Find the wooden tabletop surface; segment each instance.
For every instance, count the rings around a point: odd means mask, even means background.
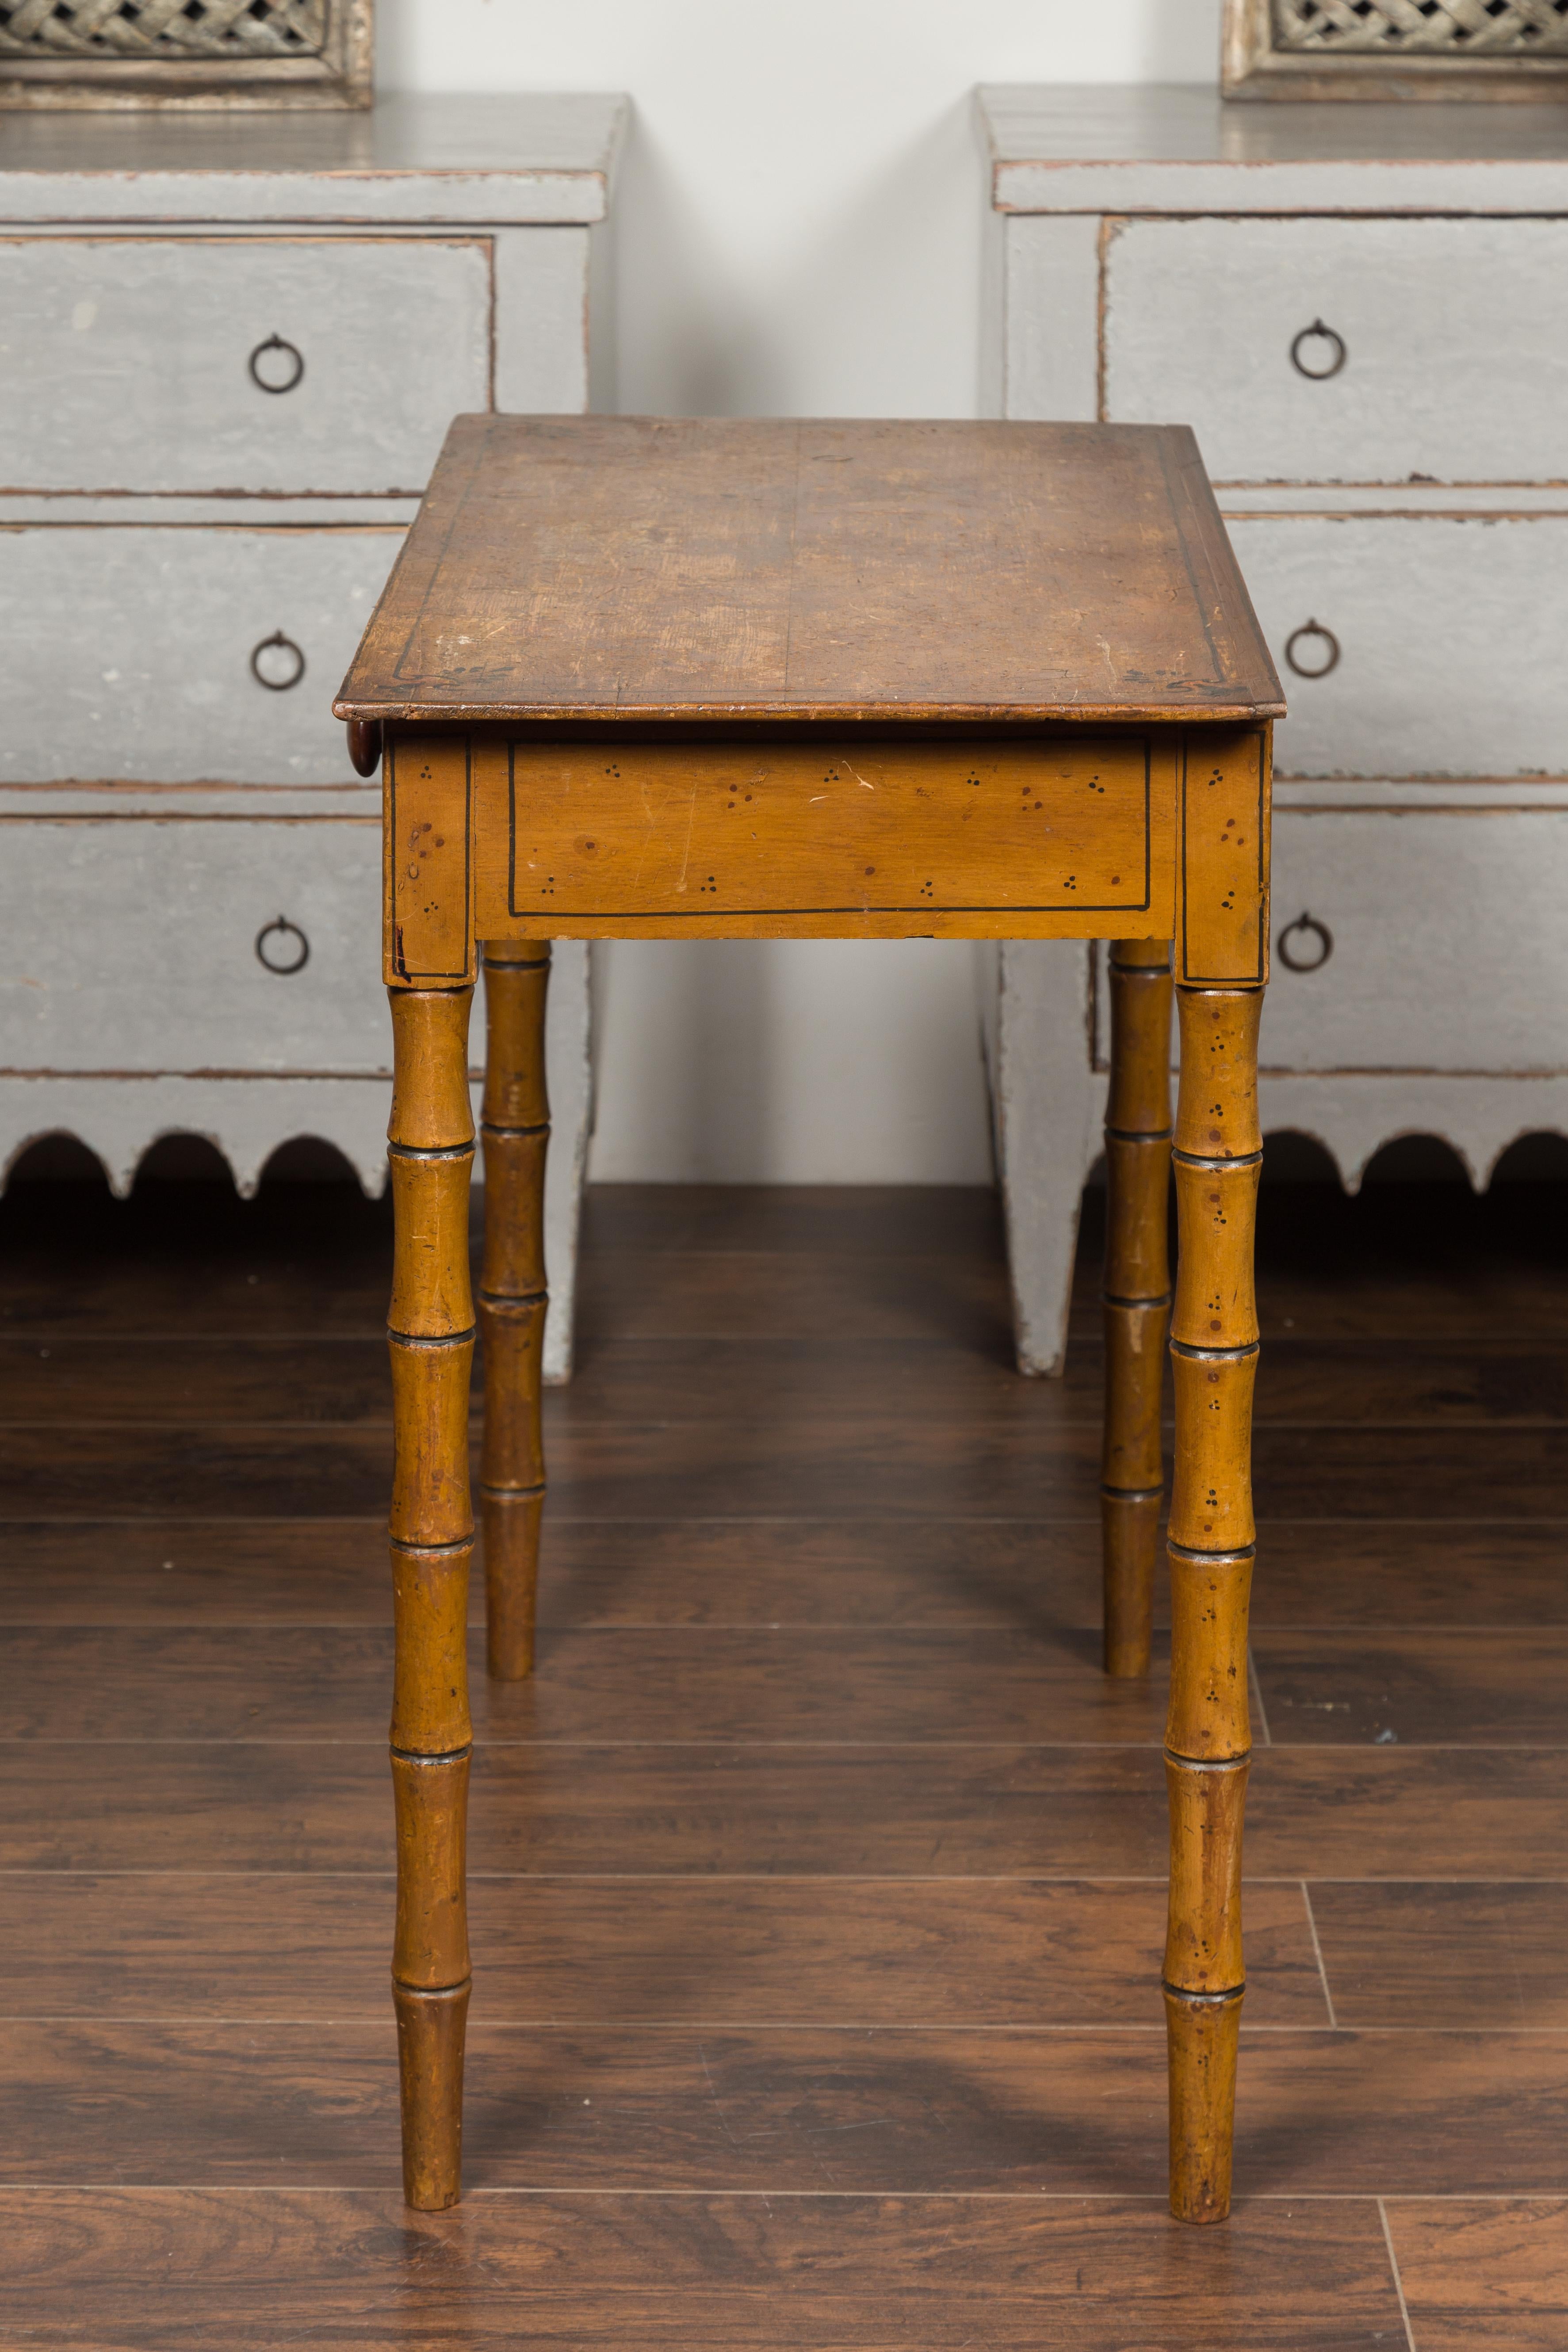
[[[471,721],[1016,723],[1252,721],[1283,713],[1280,688],[1211,494],[1194,438],[1187,428],[1010,423],[827,422],[464,416],[454,423],[422,508],[334,708],[341,718]]]

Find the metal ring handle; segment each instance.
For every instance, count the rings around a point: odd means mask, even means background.
[[[306,936],[299,927],[280,915],[258,931],[254,945],[258,959],[268,971],[281,976],[289,976],[303,969],[310,958],[310,946]],[[266,943],[275,934],[279,936],[279,944],[290,960],[282,960],[275,953],[269,954]],[[290,940],[298,944],[291,951],[286,945]]]
[[[1286,643],[1285,658],[1291,670],[1303,678],[1315,679],[1325,677],[1336,668],[1341,657],[1341,646],[1334,634],[1313,618],[1294,631]],[[1302,641],[1315,638],[1322,642],[1326,656],[1316,664],[1304,663],[1298,656],[1297,647]]]
[[[1290,360],[1297,371],[1310,381],[1321,382],[1332,378],[1344,367],[1349,354],[1343,339],[1319,318],[1295,336],[1289,347]],[[1331,347],[1328,365],[1310,366],[1303,356],[1304,346],[1321,340]]]
[[[1333,939],[1327,927],[1309,913],[1304,912],[1279,933],[1277,950],[1280,962],[1291,972],[1308,973],[1321,970],[1327,962],[1333,952]],[[1318,952],[1309,959],[1292,953],[1287,943],[1294,934],[1310,935],[1318,943]]]
[[[258,683],[272,692],[286,692],[298,686],[306,673],[306,659],[300,648],[280,630],[261,641],[253,648],[250,657],[250,667]],[[284,678],[266,676],[261,665],[263,655],[275,646],[292,658],[291,673]]]
[[[255,348],[249,356],[247,365],[252,380],[263,392],[275,395],[282,395],[293,391],[302,380],[305,371],[305,361],[298,347],[274,333]],[[262,373],[261,363],[265,354],[274,351],[285,354],[289,371],[286,381],[270,381]]]

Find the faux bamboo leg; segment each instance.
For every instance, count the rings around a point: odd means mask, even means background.
[[[481,1127],[485,1175],[485,1237],[478,1308],[484,1346],[484,1424],[479,1487],[486,1573],[488,1672],[500,1680],[522,1680],[532,1671],[538,1554],[545,1479],[541,1423],[542,1349],[548,1304],[543,1237],[543,1186],[550,1129],[544,1053],[544,1019],[551,956],[549,942],[489,943],[486,946],[487,1057]]]
[[[389,1328],[395,1414],[395,1473],[390,1529],[395,1598],[395,1656],[391,1740],[396,1819],[397,1903],[393,1975],[399,2038],[405,2201],[421,2210],[443,2210],[460,2197],[462,2066],[470,1978],[466,1915],[465,1841],[470,1739],[466,1645],[467,1604],[473,1531],[468,1463],[468,1408],[474,1332],[468,1253],[468,1199],[474,1149],[466,1048],[472,992],[392,990],[395,1080],[389,1148],[395,1210],[395,1267]]]
[[[1113,1676],[1142,1676],[1149,1670],[1153,1587],[1163,1485],[1161,1409],[1166,1334],[1171,1303],[1167,1222],[1171,1157],[1170,1053],[1172,982],[1169,941],[1120,941],[1110,948],[1111,1049],[1105,1139],[1108,1201],[1103,1297],[1106,1356],[1101,1496],[1105,1672]]]
[[[1170,1914],[1163,1976],[1170,2063],[1171,2208],[1180,2221],[1219,2221],[1228,2213],[1239,2013],[1244,1991],[1240,1895],[1243,1810],[1250,1749],[1247,1657],[1254,1536],[1250,1474],[1251,1408],[1258,1344],[1252,1252],[1262,1145],[1257,1114],[1257,1045],[1262,991],[1211,990],[1179,986],[1181,1066],[1173,1153],[1178,1215],[1178,1268],[1172,1330],[1176,1430],[1169,1545],[1173,1599],[1173,1657],[1166,1759],[1171,1822]]]

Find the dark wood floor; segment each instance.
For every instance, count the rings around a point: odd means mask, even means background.
[[[384,1734],[391,1646],[380,1528],[389,1467],[385,1214],[338,1187],[279,1186],[246,1208],[215,1187],[163,1185],[121,1209],[86,1187],[18,1187],[0,1211],[1,1612],[8,1622],[0,1821],[9,1995],[0,2028],[0,2348],[259,2352],[259,2347],[1026,2347],[1035,2352],[1563,2352],[1568,2333],[1568,1204],[1561,1189],[1265,1190],[1255,1769],[1236,2216],[1221,2231],[1182,2231],[1163,2213],[1162,1690],[1105,1684],[1096,1647],[1098,1332],[1086,1266],[1067,1380],[1025,1384],[1008,1370],[1005,1274],[993,1202],[981,1192],[600,1191],[590,1203],[578,1381],[549,1402],[553,1470],[540,1674],[531,1688],[477,1690],[468,2202],[453,2216],[413,2220],[398,2200]]]

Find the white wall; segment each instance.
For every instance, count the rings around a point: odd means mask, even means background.
[[[1220,0],[379,0],[379,72],[387,89],[625,89],[637,111],[617,197],[619,407],[630,411],[700,414],[966,415],[977,406],[981,175],[968,99],[977,80],[1211,80],[1216,68]],[[972,954],[961,943],[616,945],[603,957],[600,1115],[592,1166],[595,1177],[807,1181],[984,1181],[991,1171]]]

